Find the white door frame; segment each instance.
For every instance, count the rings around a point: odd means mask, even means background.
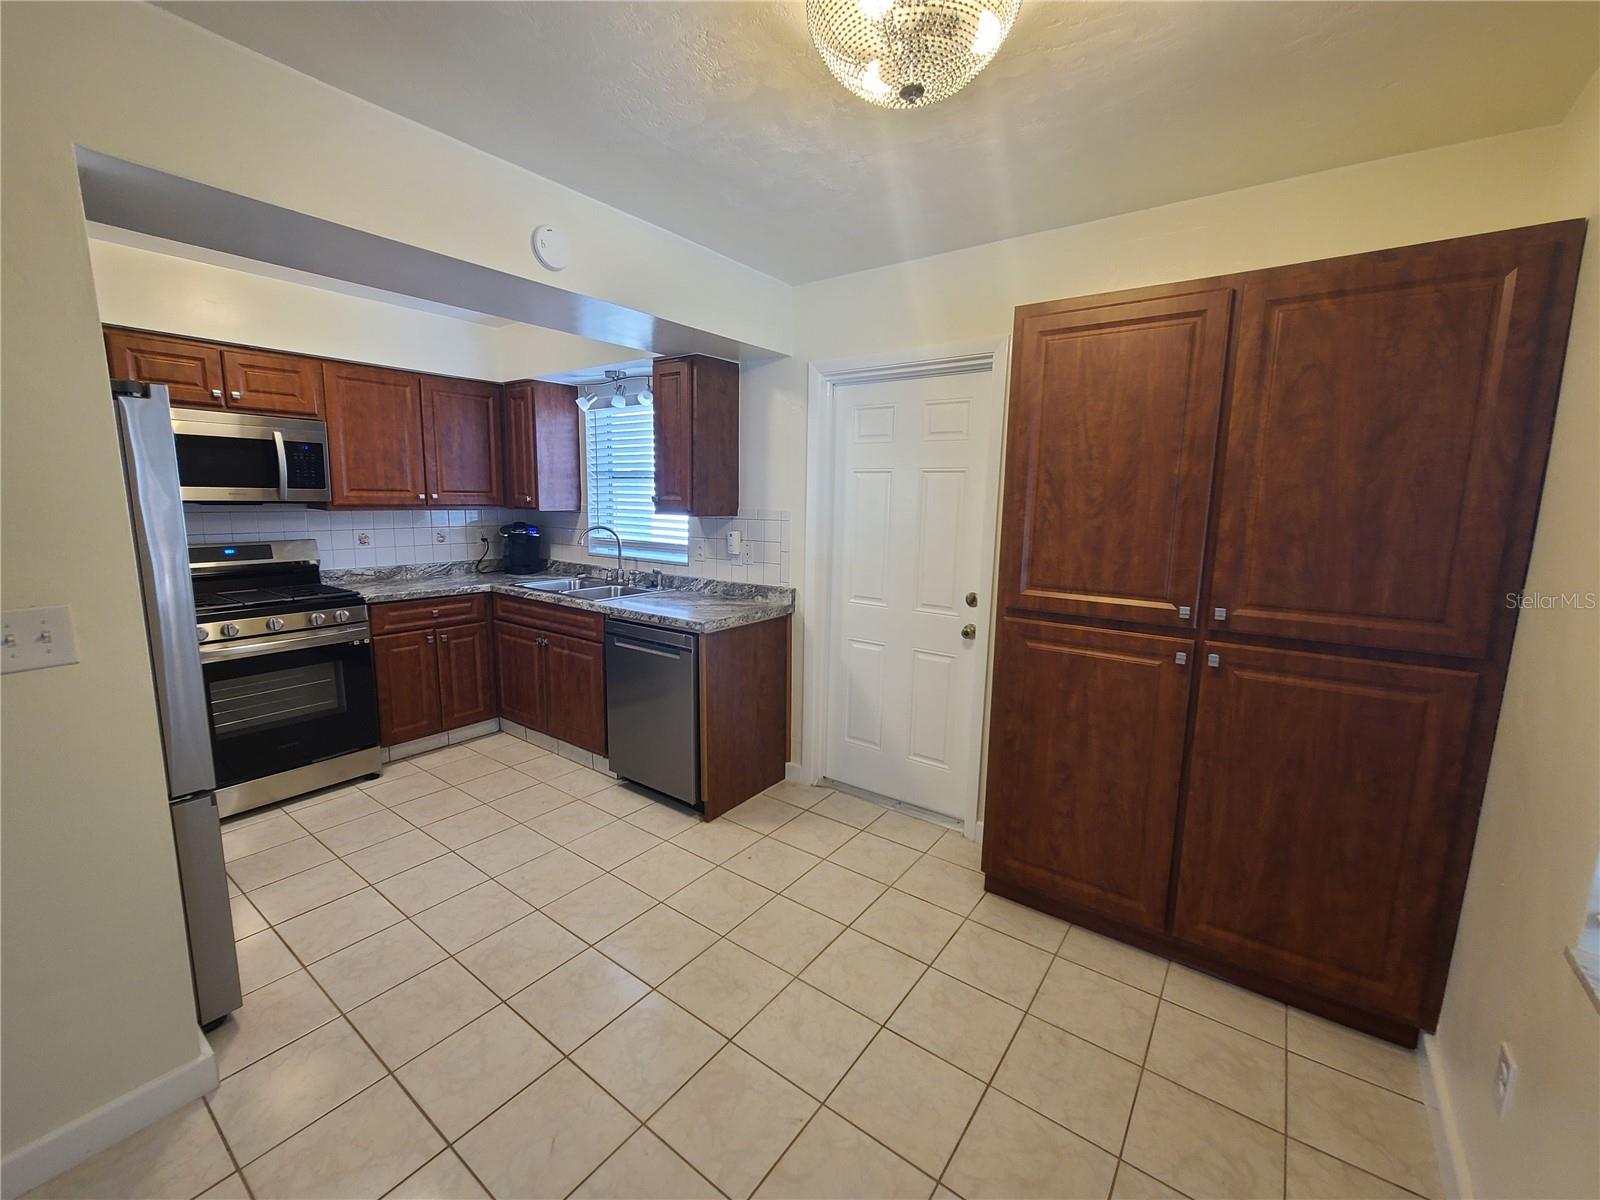
[[[828,775],[827,738],[832,702],[827,654],[836,622],[834,547],[836,463],[833,456],[838,386],[990,372],[995,382],[991,405],[980,406],[981,418],[991,423],[992,461],[980,465],[980,486],[984,504],[983,525],[994,532],[995,561],[990,565],[987,608],[982,614],[988,658],[980,707],[980,754],[963,820],[968,837],[976,833],[979,801],[986,772],[988,708],[992,660],[997,576],[999,496],[1011,340],[1005,337],[810,364],[808,371],[808,451],[806,521],[806,557],[800,607],[803,627],[803,715],[800,769],[803,782],[814,783]]]

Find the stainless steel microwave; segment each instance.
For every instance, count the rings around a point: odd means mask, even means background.
[[[323,421],[247,414],[217,410],[173,407],[170,411],[177,456],[180,491],[183,502],[330,502],[327,425]]]

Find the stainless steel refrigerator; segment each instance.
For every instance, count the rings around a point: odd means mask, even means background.
[[[195,606],[174,436],[166,386],[113,382],[113,397],[118,419],[165,758],[169,802],[199,1021],[203,1027],[217,1023],[242,1003],[215,789],[209,712],[195,630]]]

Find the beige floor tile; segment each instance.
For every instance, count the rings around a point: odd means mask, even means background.
[[[1183,1194],[1122,1161],[1118,1167],[1117,1176],[1112,1188],[1110,1200],[1186,1200]]]
[[[800,978],[878,1022],[885,1022],[925,969],[923,963],[852,930],[846,930],[801,973]]]
[[[798,974],[844,929],[843,925],[783,896],[776,896],[733,929],[727,936],[730,941],[756,954],[791,974]]]
[[[736,1044],[820,1100],[836,1086],[876,1033],[879,1026],[859,1013],[798,979],[792,982],[736,1036]]]
[[[1280,1003],[1178,964],[1173,964],[1168,972],[1162,994],[1165,1000],[1206,1016],[1281,1047],[1286,1045],[1286,1006]]]
[[[940,1175],[984,1092],[983,1083],[892,1032],[881,1030],[828,1099],[828,1106],[933,1177]]]
[[[755,1193],[758,1198],[786,1200],[927,1200],[935,1181],[824,1107],[815,1115]]]
[[[616,868],[614,874],[658,900],[663,900],[712,869],[713,864],[669,843],[658,843],[654,847]]]
[[[753,845],[729,858],[723,865],[726,869],[773,891],[780,891],[792,884],[821,861],[816,856],[765,836]]]
[[[209,1099],[210,1107],[236,1158],[245,1165],[384,1076],[383,1066],[346,1021],[340,1020],[326,1024],[223,1081]]]
[[[962,923],[961,918],[947,910],[907,894],[891,889],[872,904],[851,927],[922,961],[932,963]]]
[[[1140,1078],[1140,1068],[1126,1060],[1031,1016],[1023,1021],[995,1077],[993,1086],[1115,1155],[1121,1148]]]
[[[450,786],[444,781],[435,777],[423,770],[418,770],[406,775],[384,778],[377,781],[360,785],[366,793],[386,807],[393,808],[408,801],[442,790]]]
[[[666,904],[720,934],[727,933],[773,897],[772,891],[722,868],[717,868],[701,877],[667,899]]]
[[[992,1076],[1023,1016],[1022,1012],[962,982],[936,971],[927,971],[888,1021],[887,1027],[986,1082]]]
[[[1428,1116],[1422,1103],[1292,1054],[1288,1063],[1288,1132],[1291,1137],[1418,1194],[1434,1197],[1442,1194]]]
[[[659,987],[660,992],[726,1037],[732,1037],[787,985],[791,977],[766,961],[726,940],[714,943]]]
[[[480,801],[489,802],[522,790],[528,786],[528,777],[519,770],[506,767],[467,781],[459,785],[462,791]]]
[[[792,781],[784,781],[770,787],[763,793],[802,809],[811,809],[824,798],[832,793],[832,789],[799,783]]]
[[[599,949],[634,975],[652,985],[659,985],[713,942],[715,935],[697,922],[665,906],[657,905],[598,942]]]
[[[414,826],[389,811],[383,810],[378,812],[321,830],[316,836],[325,846],[336,854],[342,856],[410,831]]]
[[[437,767],[450,763],[470,759],[477,751],[474,744],[456,744],[411,757],[405,761],[416,768],[430,772]],[[396,764],[389,764],[384,770],[389,771]]]
[[[474,752],[506,765],[515,765],[533,760],[543,756],[542,751],[510,733],[499,732],[466,744]]]
[[[573,1193],[574,1200],[721,1200],[721,1193],[648,1129],[640,1128]]]
[[[414,922],[450,953],[459,951],[534,911],[531,906],[497,882],[488,881],[416,914]]]
[[[517,765],[516,769],[536,781],[547,782],[579,769],[581,764],[554,753],[546,753]]]
[[[860,829],[865,828],[886,814],[885,806],[845,793],[837,791],[821,799],[810,810],[815,813]]]
[[[413,924],[402,922],[370,936],[311,965],[309,970],[339,1007],[347,1012],[382,992],[442,960],[446,954]]]
[[[981,874],[942,860],[924,856],[895,881],[895,887],[965,916],[972,911],[983,895],[983,878]]]
[[[614,822],[617,819],[584,801],[570,799],[567,804],[526,822],[527,826],[558,844],[565,845],[596,831]]]
[[[649,986],[590,947],[516,994],[508,1003],[562,1052],[569,1053],[651,990]]]
[[[543,907],[602,875],[600,868],[559,846],[529,862],[498,875],[498,881],[536,907]]]
[[[515,828],[517,823],[510,817],[486,805],[479,805],[471,809],[431,824],[427,828],[429,835],[453,849],[465,847],[498,833]]]
[[[795,818],[803,810],[764,793],[751,798],[723,815],[726,819],[745,826],[761,834],[768,834],[783,824]]]
[[[900,811],[878,809],[879,814],[867,827],[868,831],[879,837],[898,842],[919,852],[926,852],[939,842],[945,833],[949,832],[945,827]]]
[[[448,852],[448,848],[429,836],[425,832],[418,830],[398,836],[350,855],[345,861],[369,883],[379,882]]]
[[[449,958],[348,1012],[349,1019],[392,1071],[494,1007],[497,998],[465,968]]]
[[[615,817],[623,817],[638,811],[652,802],[650,797],[632,785],[613,781],[612,785],[583,797],[586,802]]]
[[[1019,1008],[1026,1009],[1033,1000],[1039,985],[1051,963],[1051,956],[1033,946],[970,921],[963,924],[934,961],[938,969]]]
[[[245,994],[299,970],[300,963],[274,931],[268,929],[238,941],[236,945],[237,959],[241,990]]]
[[[268,923],[247,897],[242,894],[230,897],[230,914],[236,942],[270,927]]]
[[[1145,1063],[1147,1069],[1273,1128],[1284,1130],[1285,1054],[1281,1048],[1167,1002],[1161,1002]]]
[[[539,1200],[566,1196],[636,1130],[638,1123],[634,1117],[571,1064],[562,1061],[456,1142],[455,1149],[494,1195]]]
[[[1054,955],[1060,947],[1069,927],[1067,922],[993,894],[985,894],[971,914],[971,920],[1026,942]]]
[[[488,1195],[453,1150],[446,1150],[431,1160],[386,1196],[384,1200],[488,1200]]]
[[[196,1200],[252,1200],[242,1176],[235,1172],[199,1195]]]
[[[962,832],[946,830],[928,853],[933,857],[976,871],[981,869],[981,846],[977,841],[967,838]]]
[[[851,924],[885,889],[885,885],[829,862],[822,862],[783,891],[784,895],[843,924]]]
[[[303,838],[310,827],[282,812],[275,812],[257,821],[241,825],[228,822],[223,825],[221,835],[225,862],[230,863],[250,855]],[[374,808],[381,811],[381,807],[372,802]]]
[[[1415,1194],[1290,1138],[1288,1144],[1286,1193],[1288,1200],[1412,1200]]]
[[[592,945],[654,906],[652,898],[611,875],[602,875],[544,907],[546,914]]]
[[[301,970],[251,992],[229,1018],[206,1034],[215,1054],[220,1075],[225,1078],[336,1017],[338,1011],[309,974]]]
[[[918,851],[902,844],[879,836],[870,831],[864,831],[849,840],[831,854],[829,861],[885,884],[892,884],[921,857]]]
[[[457,954],[458,960],[499,996],[507,999],[583,950],[583,942],[541,913],[535,912],[492,934]]]
[[[459,786],[464,783],[507,768],[510,764],[504,763],[477,753],[432,768],[429,772],[453,785]]]
[[[559,1052],[508,1008],[500,1004],[399,1068],[396,1076],[447,1138],[456,1139],[561,1059]]]
[[[581,766],[576,770],[562,773],[551,780],[552,786],[576,798],[582,799],[598,793],[615,785],[618,781],[610,775]]]
[[[663,843],[654,835],[621,821],[614,821],[609,824],[574,840],[567,845],[569,849],[606,870],[611,870]]]
[[[721,863],[756,842],[760,835],[744,826],[722,819],[693,824],[671,836],[673,844],[713,863]]]
[[[404,915],[372,887],[364,888],[290,919],[278,926],[278,932],[303,962],[312,963],[404,919]]]
[[[639,1001],[571,1054],[572,1061],[641,1119],[646,1119],[721,1048],[726,1040],[714,1030],[659,993],[652,993]]]
[[[365,886],[365,881],[342,861],[332,860],[265,886],[249,894],[249,899],[264,918],[275,925],[341,897],[357,891]]]
[[[26,1194],[27,1199],[98,1200],[107,1197],[192,1197],[231,1175],[234,1166],[203,1102],[197,1100],[102,1151]]]
[[[235,859],[227,864],[227,874],[247,893],[334,859],[334,854],[315,838],[307,835]]]
[[[1123,1151],[1124,1161],[1197,1200],[1254,1200],[1284,1195],[1284,1136],[1229,1109],[1148,1072],[1143,1075]]]
[[[702,823],[697,811],[660,800],[653,800],[649,804],[624,818],[630,823],[664,839],[671,839],[691,828],[697,827]]]
[[[944,1176],[946,1183],[968,1200],[1070,1200],[1097,1200],[1108,1193],[1117,1164],[1115,1157],[993,1089],[985,1095]]]
[[[392,1079],[384,1079],[245,1168],[245,1176],[257,1200],[298,1200],[310,1196],[381,1196],[445,1148],[442,1139]]]
[[[816,1110],[818,1102],[734,1045],[727,1045],[666,1104],[651,1121],[651,1129],[732,1200],[745,1200],[752,1192]]]
[[[823,858],[830,856],[859,832],[856,827],[821,815],[815,811],[809,811],[782,825],[769,836]]]
[[[298,823],[306,825],[299,821],[299,813],[320,807],[330,801],[352,797],[365,797],[366,793],[355,783],[347,783],[312,792],[285,802],[279,806],[279,811],[294,815]],[[234,824],[238,818],[228,820],[228,825]],[[365,815],[365,812],[357,811],[354,815]]]
[[[383,880],[375,885],[391,903],[408,915],[415,914],[487,881],[487,876],[457,855],[446,854]]]
[[[491,802],[489,806],[521,822],[531,821],[572,803],[571,797],[545,784],[534,784]]]
[[[1143,1063],[1159,1002],[1155,996],[1073,962],[1058,958],[1052,963],[1030,1010],[1033,1015],[1086,1039],[1136,1063]]]
[[[1419,1053],[1295,1009],[1288,1010],[1288,1050],[1417,1100],[1423,1099]]]
[[[1168,967],[1167,960],[1136,948],[1092,932],[1075,925],[1068,932],[1058,952],[1061,957],[1157,996],[1161,994]]]
[[[496,876],[530,861],[554,849],[554,844],[536,832],[520,825],[513,826],[461,848],[457,852],[461,857],[490,876]]]

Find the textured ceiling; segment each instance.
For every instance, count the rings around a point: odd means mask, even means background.
[[[295,3],[201,1],[162,7],[269,57],[786,280],[797,283],[1328,168],[1560,121],[1600,59],[1600,6],[1592,3],[1111,3],[1026,0],[1012,36],[987,71],[954,99],[918,112],[880,111],[844,93],[811,49],[801,3]]]

